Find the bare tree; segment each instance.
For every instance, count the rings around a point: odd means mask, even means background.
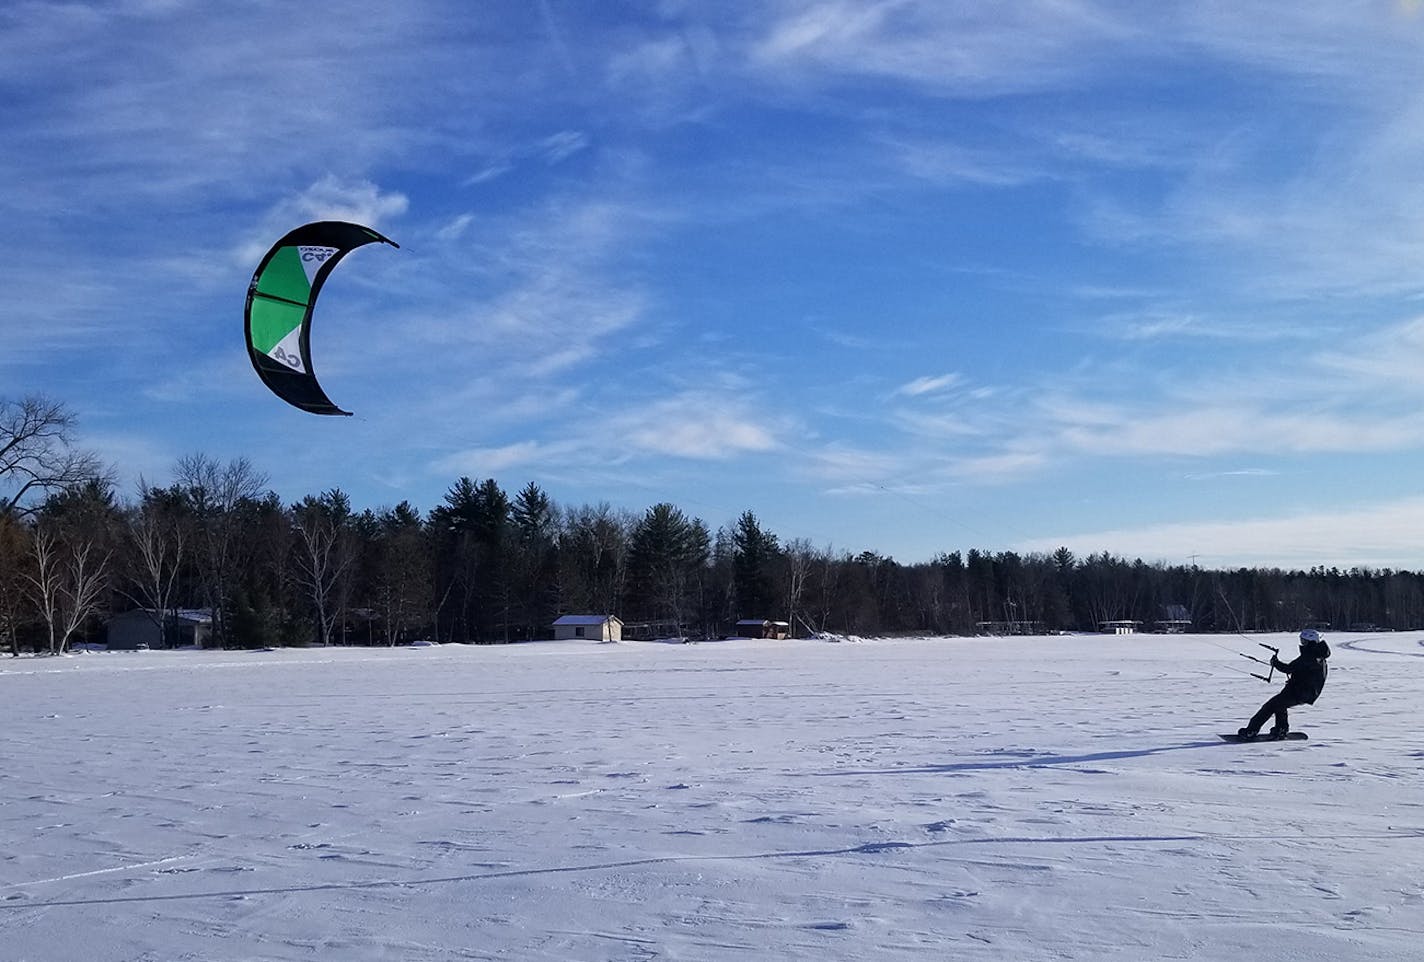
[[[30,534],[27,528],[11,515],[0,512],[0,642],[15,656],[19,655],[19,628],[27,609],[27,601],[25,572],[30,554]]]
[[[808,539],[798,538],[787,542],[784,551],[787,564],[787,618],[792,636],[800,636],[799,619],[804,625],[805,619],[800,610],[801,603],[816,555],[814,548]]]
[[[172,615],[179,576],[188,546],[186,513],[180,503],[181,496],[177,492],[151,489],[140,479],[139,502],[128,512],[127,537],[129,553],[128,581],[134,593],[122,592],[132,601],[150,613],[162,638],[166,636],[166,628]]]
[[[409,631],[430,621],[434,604],[430,541],[418,515],[406,501],[379,516],[376,547],[377,569],[373,589],[375,601],[384,629],[384,641],[392,646],[403,640]]]
[[[28,500],[36,494],[53,492],[101,475],[103,471],[97,456],[75,448],[73,435],[77,418],[62,404],[39,395],[31,395],[16,401],[0,398],[0,514],[28,515],[34,511]]]
[[[606,503],[567,510],[559,541],[563,602],[574,609],[607,614],[619,614],[626,587],[630,534],[637,520],[629,512],[616,510]]]
[[[837,604],[843,592],[842,577],[851,564],[850,554],[845,551],[837,553],[828,545],[814,556],[812,573],[816,577],[815,609],[811,617],[814,622],[812,626],[816,631],[827,631]]]
[[[100,611],[106,587],[110,553],[102,550],[96,541],[73,530],[63,533],[48,524],[42,524],[35,530],[32,543],[34,564],[27,574],[32,598],[46,627],[51,654],[60,654],[67,650],[70,641],[87,619]]]
[[[356,556],[350,522],[350,505],[346,495],[339,491],[329,491],[318,498],[308,497],[292,509],[292,520],[296,538],[294,553],[297,581],[307,592],[313,607],[321,643],[330,646],[336,623],[342,615],[350,585],[350,576]]]
[[[267,482],[266,476],[256,470],[246,458],[236,458],[224,465],[200,453],[187,456],[180,460],[174,474],[195,521],[195,557],[205,592],[212,610],[215,639],[219,645],[227,645],[229,635],[227,614],[233,591],[238,552],[242,542],[242,518],[240,510],[245,502],[256,502]]]

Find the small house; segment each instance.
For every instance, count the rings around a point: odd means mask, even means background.
[[[1103,633],[1120,635],[1136,633],[1141,625],[1140,621],[1123,619],[1103,621],[1099,624]]]
[[[789,637],[789,623],[782,621],[775,621],[763,619],[740,619],[735,626],[735,634],[739,637],[750,638],[785,639]]]
[[[649,641],[663,639],[685,638],[689,633],[686,627],[676,622],[670,621],[648,621],[646,622],[627,622],[622,625],[622,637],[627,640],[634,641]]]
[[[1190,612],[1183,604],[1168,604],[1161,607],[1163,617],[1156,622],[1157,630],[1164,633],[1183,633],[1191,628],[1192,621]]]
[[[210,609],[178,609],[165,612],[162,617],[153,609],[139,608],[116,615],[107,624],[107,647],[111,650],[133,650],[189,647],[204,648],[212,642],[212,615]]]
[[[1029,636],[1043,633],[1043,622],[1035,620],[1007,620],[1003,621],[982,621],[976,622],[976,629],[980,635],[1003,636]]]
[[[616,616],[608,615],[569,614],[560,617],[553,622],[554,640],[591,639],[601,641],[621,641],[623,622]]]

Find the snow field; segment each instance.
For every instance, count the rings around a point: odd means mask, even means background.
[[[1424,929],[1424,745],[1414,720],[1424,692],[1424,634],[1363,636],[1332,635],[1332,675],[1319,705],[1291,713],[1311,741],[1234,746],[1220,741],[1276,689],[1242,674],[1257,639],[1293,651],[1291,636],[1156,636],[647,644],[543,643],[510,647],[94,654],[1,662],[0,945],[12,960],[278,960],[989,959],[1398,960],[1418,958]]]

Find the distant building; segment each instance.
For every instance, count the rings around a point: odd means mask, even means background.
[[[210,609],[180,609],[168,612],[162,620],[153,609],[135,609],[113,616],[107,626],[107,645],[110,650],[129,650],[189,647],[204,648],[210,645],[212,638],[212,614]]]
[[[1034,620],[1004,620],[1002,621],[984,621],[976,622],[976,630],[981,635],[999,636],[1014,635],[1030,636],[1043,633],[1043,622]]]
[[[1121,620],[1112,620],[1100,622],[1100,628],[1104,633],[1113,634],[1132,634],[1137,632],[1141,624],[1140,621],[1123,619]]]
[[[1155,624],[1158,631],[1166,633],[1181,633],[1190,629],[1192,622],[1191,614],[1184,605],[1176,604],[1168,604],[1161,607],[1162,617]]]
[[[785,639],[789,637],[789,623],[782,621],[775,621],[763,619],[742,619],[735,623],[735,635],[739,637],[775,639]]]
[[[617,616],[605,615],[572,614],[561,616],[553,622],[554,640],[590,639],[602,641],[621,641],[623,622]]]
[[[627,640],[634,641],[646,641],[662,639],[683,638],[689,634],[686,627],[671,621],[650,621],[648,622],[625,622],[622,626],[622,637]]]

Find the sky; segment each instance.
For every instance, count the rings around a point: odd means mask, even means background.
[[[749,509],[780,539],[916,562],[956,549],[1103,552],[1177,565],[1424,567],[1424,8],[1406,0],[1211,2],[1036,0],[994,5],[908,0],[654,0],[620,3],[526,0],[212,4],[179,0],[44,3],[15,0],[0,7],[0,212],[8,233],[0,271],[0,398],[46,393],[77,413],[80,441],[112,464],[123,488],[170,479],[180,457],[248,458],[286,501],[340,487],[358,507],[436,506],[459,477],[494,478],[511,494],[533,481],[564,506],[605,503],[637,513],[665,500],[719,528]],[[354,418],[316,417],[286,406],[257,380],[244,348],[241,305],[261,254],[288,229],[319,218],[362,222],[401,244],[358,249],[333,272],[313,316],[313,366],[328,395]]]

